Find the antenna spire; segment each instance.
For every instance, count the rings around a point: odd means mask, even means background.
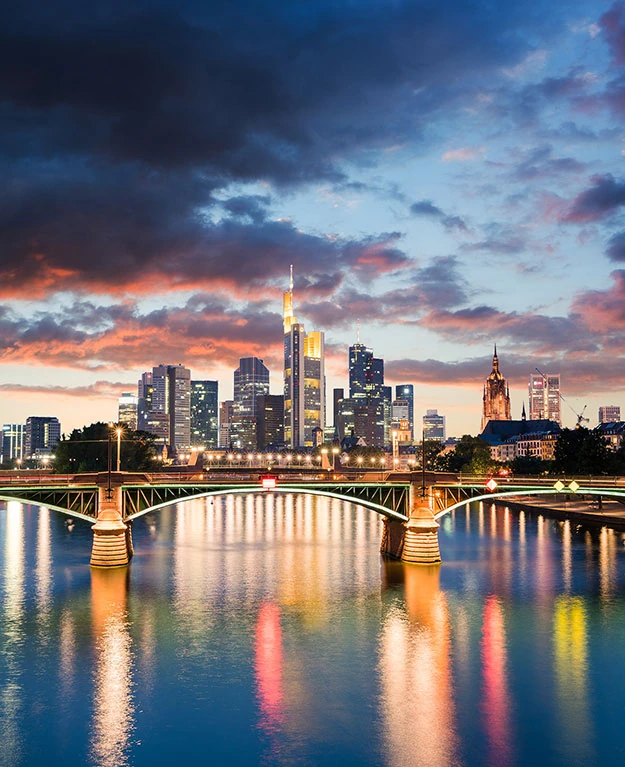
[[[360,344],[360,319],[357,319],[357,343]]]
[[[293,274],[293,266],[291,263],[290,268],[290,274],[289,289],[291,293],[293,290],[294,285]]]

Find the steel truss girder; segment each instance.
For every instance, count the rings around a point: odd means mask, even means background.
[[[98,487],[75,488],[59,487],[54,488],[31,487],[9,487],[0,489],[0,494],[4,497],[36,504],[42,506],[49,506],[96,519],[98,507]]]

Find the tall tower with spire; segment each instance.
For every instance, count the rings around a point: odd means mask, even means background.
[[[482,432],[489,420],[511,420],[509,387],[499,368],[499,362],[495,344],[494,350],[492,371],[485,381],[483,393],[483,410],[481,427]]]
[[[325,358],[324,333],[320,331],[313,331],[306,335],[304,325],[298,322],[293,310],[293,265],[290,269],[289,289],[283,294],[284,358],[284,442],[291,448],[313,446],[313,430],[317,427],[323,429],[325,425]]]

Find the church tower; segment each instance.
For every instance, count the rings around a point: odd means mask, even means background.
[[[511,420],[509,388],[504,377],[499,369],[499,363],[495,344],[493,359],[493,365],[492,370],[485,382],[483,394],[483,411],[481,427],[482,432],[489,420]]]

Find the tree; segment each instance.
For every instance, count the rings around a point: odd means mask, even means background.
[[[454,472],[463,472],[479,474],[486,473],[491,470],[495,463],[492,459],[489,445],[484,441],[478,437],[473,437],[469,435],[464,435],[455,447],[453,451],[448,454],[446,464],[446,470]]]
[[[556,444],[553,468],[553,472],[571,475],[588,475],[609,473],[614,462],[614,458],[605,441],[599,432],[582,427],[572,429],[563,429]]]
[[[510,467],[515,474],[529,476],[534,476],[543,474],[549,471],[551,463],[534,456],[518,456],[510,463]]]
[[[73,430],[69,437],[64,436],[55,449],[54,470],[58,473],[79,473],[97,471],[106,471],[108,467],[108,442],[110,427],[107,423],[97,422],[78,430]],[[154,470],[156,453],[153,435],[143,432],[130,430],[125,428],[122,436],[121,449],[121,466],[123,470],[136,471]],[[117,439],[113,435],[113,468],[116,464]]]

